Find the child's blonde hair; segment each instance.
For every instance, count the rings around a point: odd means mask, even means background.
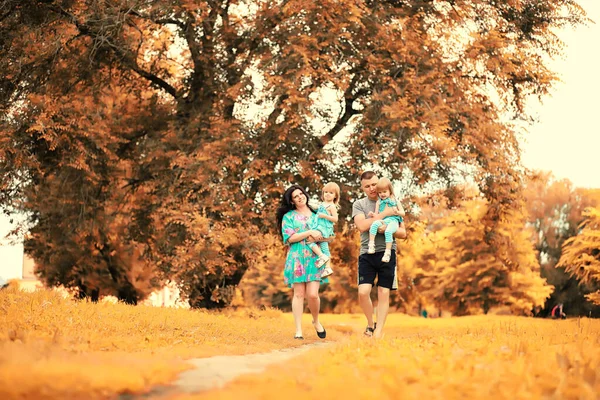
[[[382,179],[381,177],[376,185],[376,189],[378,193],[385,190],[389,191],[391,197],[395,199],[394,191],[393,188],[392,183],[388,178],[382,177]]]
[[[340,196],[340,189],[339,185],[333,182],[329,182],[323,187],[322,192],[322,196],[324,195],[323,194],[326,190],[331,191],[335,194],[335,199],[334,197],[333,203],[337,206],[339,206]]]

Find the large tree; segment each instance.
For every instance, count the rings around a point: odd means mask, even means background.
[[[567,272],[577,277],[584,283],[593,283],[597,288],[600,283],[600,208],[590,207],[583,212],[584,220],[580,226],[577,235],[573,236],[566,240],[563,246],[563,252],[557,266],[564,267]],[[595,304],[600,305],[600,289],[587,295],[586,297]]]
[[[547,316],[556,304],[563,303],[565,311],[573,315],[587,315],[591,312],[596,313],[599,309],[585,299],[585,295],[598,289],[594,282],[581,282],[576,275],[570,274],[562,267],[557,265],[562,254],[565,241],[578,234],[578,227],[584,220],[582,213],[585,208],[599,204],[599,191],[574,187],[572,183],[566,179],[558,180],[548,172],[535,171],[528,176],[524,190],[525,203],[528,213],[528,225],[536,231],[532,238],[538,254],[542,277],[556,288],[547,300],[542,314]]]
[[[25,211],[32,234],[25,245],[40,264],[40,274],[58,278],[48,281],[82,288],[76,277],[83,264],[94,264],[94,286],[133,286],[127,265],[119,274],[110,255],[118,253],[113,242],[119,241],[142,262],[163,272],[162,277],[179,281],[195,306],[222,306],[262,246],[261,235],[273,228],[273,207],[285,185],[294,182],[315,187],[323,180],[336,180],[347,186],[363,166],[371,162],[385,168],[394,179],[403,176],[420,187],[438,181],[453,185],[457,172],[468,171],[490,202],[484,219],[485,241],[494,246],[495,231],[517,197],[519,148],[510,125],[502,122],[507,114],[523,118],[526,98],[546,94],[555,78],[544,63],[544,55],[556,56],[561,44],[552,29],[585,21],[585,12],[572,0],[518,0],[503,2],[485,0],[395,1],[346,0],[311,2],[296,0],[184,0],[162,1],[4,0],[0,9],[0,124],[0,202],[5,209]],[[65,254],[61,262],[65,275],[43,272],[57,267],[51,256],[58,245]],[[111,87],[121,96],[109,112]],[[56,212],[68,214],[65,223],[57,223]],[[98,250],[103,263],[90,262]]]
[[[523,213],[516,209],[511,212],[506,219],[501,221],[495,234],[499,236],[493,246],[486,242],[485,220],[488,204],[478,196],[463,201],[460,207],[436,220],[427,238],[423,242],[419,251],[420,255],[415,262],[415,281],[425,302],[451,311],[456,315],[463,315],[482,311],[486,314],[491,308],[507,306],[515,313],[530,314],[534,307],[541,306],[552,291],[552,286],[547,285],[546,280],[540,277],[539,267],[530,238],[532,231],[524,229],[525,221]]]

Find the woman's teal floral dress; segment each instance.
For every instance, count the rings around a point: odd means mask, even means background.
[[[313,218],[317,218],[315,213],[309,218],[293,210],[284,215],[282,223],[282,234],[284,244],[289,245],[289,248],[284,269],[284,280],[285,284],[291,287],[295,283],[299,283],[315,281],[319,281],[322,283],[328,283],[328,278],[321,279],[321,273],[324,268],[316,268],[317,257],[307,244],[305,240],[289,244],[288,239],[295,233],[301,233],[310,229],[310,224]]]

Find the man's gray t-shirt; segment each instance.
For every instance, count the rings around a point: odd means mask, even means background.
[[[353,203],[352,214],[352,218],[354,221],[355,216],[362,214],[368,219],[369,212],[375,212],[376,200],[371,200],[367,197],[357,200]],[[360,233],[361,240],[360,255],[367,254],[369,238],[369,230]],[[383,233],[378,233],[375,238],[375,252],[381,252],[385,251],[385,237]],[[396,252],[396,242],[394,238],[392,245],[392,250]]]

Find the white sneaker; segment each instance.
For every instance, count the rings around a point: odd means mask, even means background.
[[[384,263],[386,263],[390,261],[391,257],[391,251],[389,250],[385,250],[384,254],[381,261]]]
[[[375,252],[375,243],[370,242],[368,246],[368,250],[367,253],[370,254],[374,254]]]

